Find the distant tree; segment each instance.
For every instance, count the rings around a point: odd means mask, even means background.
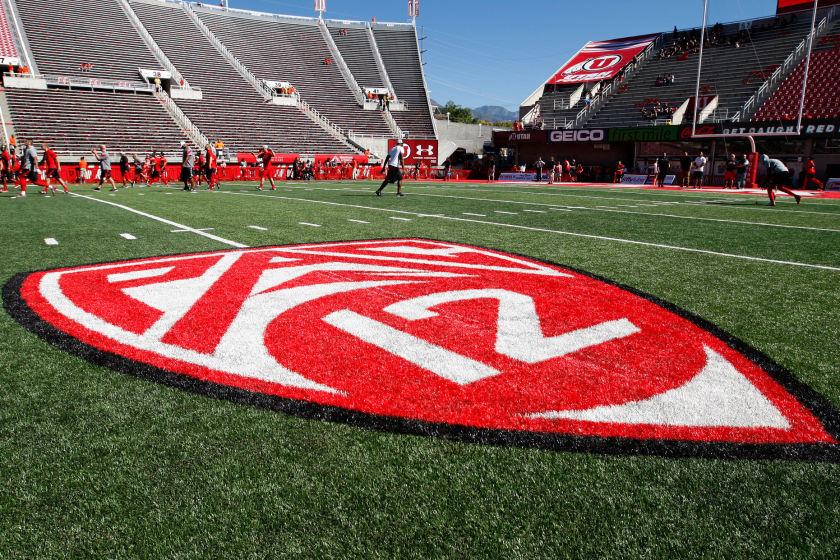
[[[477,124],[479,121],[473,117],[470,110],[454,103],[453,101],[448,101],[442,109],[443,114],[449,113],[449,121],[470,124]]]

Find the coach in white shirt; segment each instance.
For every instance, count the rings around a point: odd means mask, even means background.
[[[692,187],[696,189],[701,189],[704,174],[704,170],[707,160],[704,156],[703,151],[694,161],[692,165]]]

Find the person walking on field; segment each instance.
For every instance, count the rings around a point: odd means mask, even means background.
[[[760,163],[766,167],[768,176],[766,185],[768,196],[770,200],[770,206],[776,206],[775,199],[774,187],[787,194],[795,198],[797,204],[801,203],[801,197],[790,190],[787,185],[790,181],[790,174],[788,168],[779,160],[769,158],[766,154],[762,154],[759,159]]]
[[[491,159],[488,165],[488,183],[495,183],[496,165],[495,159]]]
[[[389,183],[396,183],[398,191],[396,196],[405,196],[402,192],[402,182],[403,180],[402,169],[404,165],[403,140],[398,140],[396,146],[390,150],[383,164],[382,173],[386,173],[387,167],[387,174],[380,188],[375,192],[376,196],[382,196],[382,192]]]
[[[21,170],[18,181],[21,189],[21,193],[18,198],[26,198],[26,188],[27,180],[33,184],[45,187],[45,192],[49,185],[39,181],[38,165],[39,165],[38,157],[36,148],[32,144],[32,140],[26,139],[21,165]]]
[[[99,183],[93,190],[98,192],[106,180],[109,181],[112,186],[112,191],[116,191],[118,190],[112,177],[111,160],[110,156],[108,153],[105,145],[100,145],[100,149],[98,153],[96,149],[92,150],[93,155],[96,157],[100,164],[100,172]]]
[[[815,163],[812,157],[808,157],[805,166],[806,178],[802,188],[806,191],[811,183],[815,183],[817,186],[817,190],[825,190],[825,187],[823,183],[816,179],[816,174]]]
[[[256,189],[262,191],[266,179],[268,179],[272,187],[272,191],[276,190],[276,186],[273,177],[274,173],[274,169],[272,165],[272,160],[275,154],[267,145],[264,145],[259,153],[253,154],[257,160],[262,162],[261,177],[261,183]]]
[[[55,151],[50,148],[48,144],[45,142],[41,145],[45,153],[44,158],[47,168],[45,176],[47,186],[41,194],[47,194],[47,188],[52,188],[53,195],[56,195],[56,189],[54,185],[51,185],[50,180],[53,179],[57,181],[63,188],[65,194],[70,193],[67,185],[60,177],[61,166]]]
[[[125,152],[120,152],[119,166],[122,184],[123,188],[129,187],[129,158]]]
[[[208,181],[208,190],[214,190],[214,180],[217,186],[218,184],[218,179],[216,178],[217,158],[216,153],[211,145],[207,143],[205,150],[205,162],[204,173]]]

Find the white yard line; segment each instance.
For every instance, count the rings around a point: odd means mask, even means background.
[[[465,213],[467,212],[461,214],[463,214],[463,215],[479,217],[485,217],[487,216],[483,214],[469,213]]]
[[[352,219],[348,219],[349,222],[351,222],[365,224],[369,224],[370,222],[359,220]]]
[[[550,204],[529,202],[511,201],[499,199],[488,199],[424,193],[416,193],[416,196],[424,196],[438,198],[444,198],[493,203],[505,203],[518,205],[543,206],[550,206],[552,210],[561,210],[570,211],[569,209],[585,210],[601,212],[607,212],[670,218],[728,223],[742,225],[748,225],[766,227],[774,227],[788,229],[796,229],[812,231],[833,232],[840,233],[840,230],[787,225],[745,221],[698,217],[694,216],[683,216],[648,212],[620,210],[618,208],[623,207],[636,208],[636,206],[617,205],[613,207],[600,206],[590,207],[569,206],[563,209],[554,207]],[[517,214],[510,212],[495,211],[501,214]],[[533,210],[523,210],[527,212],[538,212]],[[481,215],[463,213],[463,215]],[[840,214],[828,214],[834,215],[840,218]]]
[[[517,215],[519,214],[514,212],[498,211],[494,211],[494,213],[509,215]]]
[[[464,218],[423,214],[399,210],[371,207],[333,202],[268,195],[250,194],[242,194],[230,192],[228,194],[243,196],[251,196],[318,204],[340,207],[345,207],[383,212],[408,214],[420,217],[427,217],[455,221],[531,231],[621,243],[702,254],[744,260],[834,271],[840,272],[840,267],[832,267],[828,266],[747,256],[686,247],[675,246],[588,234],[540,228],[535,228],[519,225],[483,221]],[[393,219],[407,219],[391,217]]]
[[[301,225],[315,227],[321,227],[321,225],[311,223],[303,222],[299,222],[299,225]]]
[[[59,244],[57,240],[53,238],[45,238],[44,240],[47,245],[57,245]]]
[[[130,234],[126,233],[123,233],[119,235],[121,236],[121,237],[128,240],[135,240],[138,239],[134,236]]]
[[[171,233],[184,233],[191,232],[194,230],[188,230],[178,229],[176,230],[171,230]],[[195,228],[195,231],[212,231],[215,229],[213,228]]]
[[[525,209],[522,211],[526,212],[533,213],[547,213],[544,211],[538,210]]]
[[[249,225],[250,226],[246,226],[249,228],[262,231],[266,231],[269,229],[264,227],[259,226]]]
[[[389,218],[393,220],[408,221],[412,221],[411,219],[399,217],[391,217]],[[419,216],[421,214],[412,213],[408,212],[406,213],[415,214]],[[439,216],[434,216],[437,217]]]
[[[80,195],[75,193],[71,193],[73,197],[78,197],[105,204],[112,206],[143,216],[172,226],[184,230],[191,232],[224,244],[239,248],[247,248],[248,246],[191,228],[185,225],[140,211],[126,206],[84,195]],[[163,193],[167,195],[172,193]]]

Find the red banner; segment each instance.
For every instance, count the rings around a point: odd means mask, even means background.
[[[650,35],[596,42],[589,42],[552,78],[548,82],[548,84],[566,84],[590,82],[613,78],[623,68],[637,55],[658,38],[660,34]]]
[[[437,165],[438,161],[438,140],[404,140],[403,146],[404,162],[407,165],[413,165],[418,162],[430,165]],[[396,145],[397,141],[393,139],[389,141],[388,147],[389,151]]]

